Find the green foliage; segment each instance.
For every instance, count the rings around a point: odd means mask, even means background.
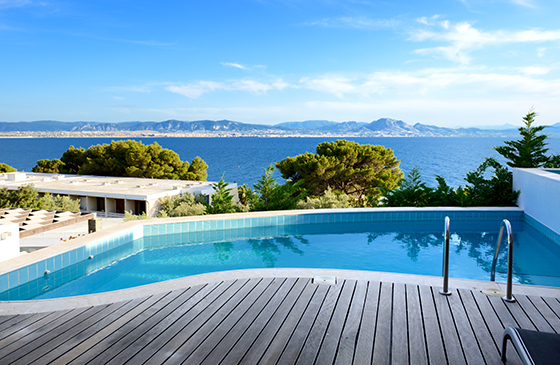
[[[86,157],[86,150],[81,147],[76,149],[72,144],[69,149],[62,154],[61,160],[64,164],[60,170],[61,173],[72,174],[78,174],[81,167],[83,165],[87,162]]]
[[[351,198],[344,193],[337,193],[333,191],[329,186],[323,195],[316,197],[308,197],[304,200],[300,200],[297,204],[297,209],[324,209],[347,208],[352,208]]]
[[[551,155],[548,160],[544,165],[543,167],[548,168],[560,168],[560,154],[554,154],[556,155]]]
[[[412,169],[407,178],[402,181],[399,189],[386,192],[384,204],[391,207],[412,206],[460,206],[464,207],[473,206],[514,206],[520,192],[512,191],[512,173],[493,158],[486,158],[476,170],[468,172],[465,179],[468,184],[464,187],[460,186],[455,189],[449,186],[443,177],[435,176],[439,186],[435,189],[428,187],[422,182],[420,173],[416,167]]]
[[[41,160],[38,160],[36,166],[32,167],[32,172],[39,173],[58,173],[62,172],[61,169],[64,165],[64,164],[65,163],[58,159],[48,160],[49,159],[45,159]]]
[[[11,208],[40,209],[79,212],[80,210],[80,200],[71,200],[68,196],[52,195],[47,193],[41,198],[38,197],[38,192],[31,183],[27,185],[22,185],[16,190],[11,191],[6,188],[0,189],[0,208]]]
[[[46,193],[43,197],[39,199],[39,203],[40,209],[53,210],[63,211],[80,212],[80,200],[78,199],[75,200],[70,198],[67,196],[55,195],[51,195],[50,193]]]
[[[35,172],[55,172],[86,175],[92,175],[149,178],[193,180],[204,180],[208,177],[206,170],[208,166],[203,160],[197,157],[190,163],[181,161],[178,154],[168,149],[164,149],[156,142],[150,145],[144,145],[140,142],[132,140],[125,140],[121,141],[113,141],[109,144],[91,146],[86,150],[82,148],[77,149],[72,146],[62,155],[61,160],[39,160],[33,170]]]
[[[0,189],[0,208],[18,208],[35,209],[39,209],[39,201],[40,200],[36,199],[38,195],[38,191],[34,188],[32,184],[20,186],[17,190],[9,190],[5,188]]]
[[[250,187],[245,184],[238,186],[238,195],[239,203],[245,206],[250,206],[254,204],[254,202],[259,198],[256,194]]]
[[[306,193],[302,186],[303,181],[296,182],[288,181],[282,185],[278,184],[276,179],[272,175],[275,169],[272,164],[265,169],[265,173],[254,185],[255,193],[257,197],[250,206],[251,211],[289,210],[296,208],[297,202],[305,197]]]
[[[469,192],[469,205],[474,206],[514,206],[520,192],[513,191],[513,173],[506,168],[493,158],[486,158],[484,162],[474,171],[468,172],[465,179],[468,184],[466,187]],[[493,169],[492,175],[488,179],[485,175],[489,167]]]
[[[181,196],[178,195],[159,199],[159,211],[158,216],[159,218],[204,215],[206,212],[206,206],[200,202],[191,194],[186,193]]]
[[[521,139],[513,141],[504,141],[505,146],[493,147],[497,152],[508,160],[507,164],[511,167],[531,168],[542,167],[550,159],[545,155],[548,150],[546,140],[548,136],[540,133],[546,126],[533,126],[534,119],[538,114],[531,109],[523,119],[525,126],[518,129],[521,137]]]
[[[0,163],[0,173],[12,172],[16,172],[17,170],[14,168],[6,164],[2,163]]]
[[[364,196],[380,197],[380,187],[389,190],[396,188],[403,174],[398,167],[400,163],[394,155],[392,150],[382,146],[372,145],[362,145],[348,140],[338,140],[334,142],[328,142],[320,143],[316,149],[316,154],[308,153],[294,157],[289,157],[275,164],[284,178],[296,183],[301,181],[303,186],[312,195],[317,196],[321,195],[329,188],[342,192],[355,198],[360,198]]]
[[[146,213],[147,212],[142,212],[142,214],[140,215],[135,215],[130,211],[125,211],[124,220],[125,222],[130,221],[140,220],[144,220],[149,218]]]
[[[213,184],[213,188],[215,192],[211,197],[211,204],[207,206],[206,212],[209,214],[214,214],[231,213],[240,212],[241,210],[233,201],[234,196],[230,194],[232,189],[228,188],[228,184],[224,180],[223,175],[218,183]]]
[[[393,207],[413,206],[420,207],[429,205],[431,202],[433,190],[426,186],[425,182],[422,181],[420,171],[416,165],[409,173],[408,176],[400,181],[398,189],[394,190],[385,191],[385,205]]]

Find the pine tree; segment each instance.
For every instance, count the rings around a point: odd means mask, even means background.
[[[546,153],[548,150],[546,140],[549,137],[545,134],[539,134],[546,126],[533,126],[534,118],[538,115],[532,108],[523,119],[525,126],[518,128],[519,132],[522,138],[518,140],[510,141],[504,141],[505,146],[493,147],[497,152],[508,160],[507,165],[511,167],[532,168],[541,167],[550,160]]]

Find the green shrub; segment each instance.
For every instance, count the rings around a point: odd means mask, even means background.
[[[325,209],[346,208],[350,208],[353,206],[351,201],[351,197],[344,193],[339,193],[335,192],[329,187],[325,192],[323,196],[313,197],[308,197],[304,200],[300,200],[297,204],[297,209]]]
[[[158,200],[160,205],[158,215],[159,218],[204,215],[206,212],[206,206],[199,201],[191,194],[186,193],[181,196],[177,195],[178,196],[165,197]]]

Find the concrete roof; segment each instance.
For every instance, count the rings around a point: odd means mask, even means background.
[[[101,197],[110,197],[139,200],[150,200],[171,195],[176,195],[182,192],[198,193],[203,192],[208,193],[213,192],[212,186],[213,182],[138,178],[56,174],[38,173],[17,172],[0,174],[0,188],[6,187],[10,190],[16,190],[19,186],[31,184],[40,192],[49,192],[53,194]]]

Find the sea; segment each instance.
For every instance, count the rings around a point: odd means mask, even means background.
[[[391,149],[400,161],[400,167],[406,175],[414,166],[418,167],[425,182],[430,186],[436,186],[435,176],[439,175],[445,178],[448,184],[455,187],[467,184],[464,180],[467,172],[474,170],[482,163],[485,157],[493,157],[505,164],[505,160],[491,148],[503,144],[504,138],[488,137],[349,137],[342,138],[328,137],[218,137],[214,138],[192,137],[159,137],[157,138],[134,138],[145,144],[157,143],[163,147],[177,152],[181,159],[190,161],[198,155],[208,164],[208,181],[219,181],[223,175],[225,181],[252,186],[264,173],[266,167],[289,156],[295,156],[308,152],[314,153],[319,143],[344,139],[351,140],[361,144],[381,145]],[[39,159],[58,159],[70,146],[87,148],[93,145],[109,143],[113,140],[129,139],[131,138],[0,138],[0,161],[14,167],[19,171],[30,171]],[[549,153],[560,153],[560,138],[548,138]],[[277,170],[275,176],[279,182],[284,181]]]

